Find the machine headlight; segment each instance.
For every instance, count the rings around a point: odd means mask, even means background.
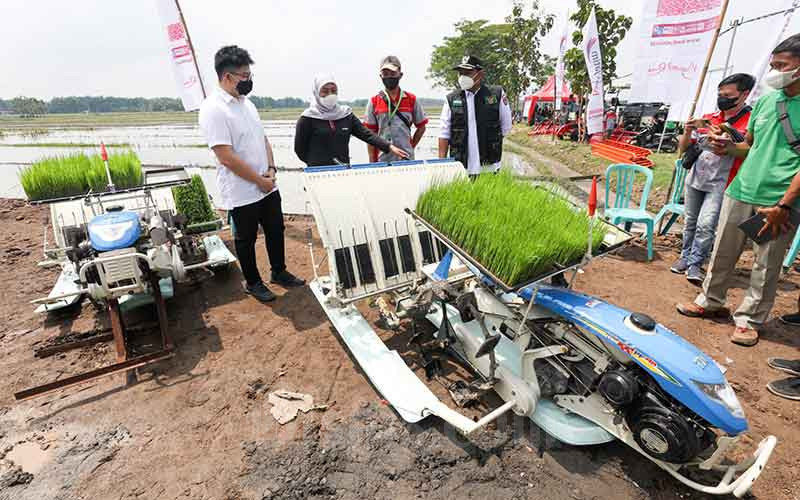
[[[134,227],[137,221],[125,221],[116,223],[108,224],[96,225],[92,227],[92,231],[105,241],[112,242],[119,240],[123,235]]]
[[[696,381],[693,381],[696,387],[713,400],[721,404],[727,409],[736,417],[744,419],[745,415],[740,403],[732,387],[727,382],[723,384],[709,384]]]

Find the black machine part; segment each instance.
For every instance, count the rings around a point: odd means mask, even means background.
[[[621,407],[629,405],[633,403],[639,395],[640,389],[639,383],[633,375],[627,370],[613,370],[604,373],[600,380],[598,387],[600,394],[616,407]]]
[[[642,394],[641,402],[630,410],[626,416],[626,420],[636,442],[644,452],[652,457],[665,462],[680,464],[688,462],[713,444],[713,432],[691,421],[669,407],[665,406],[658,396],[649,391]]]
[[[633,325],[642,330],[647,331],[654,331],[656,326],[656,321],[652,318],[642,313],[632,313],[630,316],[630,320]]]
[[[683,405],[662,391],[655,382],[637,368],[629,368],[617,367],[603,374],[597,386],[598,392],[617,409],[624,418],[636,442],[645,453],[654,458],[665,462],[679,464],[688,462],[713,445],[715,441],[715,435],[706,422]]]

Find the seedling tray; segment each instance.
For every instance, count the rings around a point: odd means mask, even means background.
[[[413,219],[421,224],[460,258],[476,269],[486,278],[499,288],[508,293],[517,291],[579,267],[585,262],[582,257],[572,262],[560,263],[553,263],[554,270],[543,272],[523,282],[509,284],[504,282],[482,264],[457,245],[430,223],[413,210],[407,208],[406,211]],[[606,237],[598,250],[593,253],[592,258],[604,256],[628,244],[635,236],[603,220],[598,217],[598,221],[606,226]],[[588,233],[587,235],[587,247],[588,245]]]

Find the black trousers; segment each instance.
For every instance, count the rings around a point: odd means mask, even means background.
[[[255,245],[257,238],[259,224],[264,231],[266,248],[270,263],[272,272],[280,272],[286,269],[285,261],[284,226],[280,192],[276,191],[256,203],[234,208],[230,213],[236,251],[242,271],[248,285],[255,285],[262,281],[256,262]]]

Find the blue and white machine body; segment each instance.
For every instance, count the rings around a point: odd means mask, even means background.
[[[537,290],[534,302],[561,317],[569,320],[632,358],[634,362],[646,370],[665,391],[716,427],[733,436],[743,433],[749,427],[734,393],[716,362],[696,347],[659,323],[652,332],[639,329],[629,321],[631,312],[590,296],[567,289],[543,286]],[[534,290],[528,287],[519,293],[526,300],[530,300]]]
[[[305,187],[325,251],[330,275],[317,275],[318,257],[310,250],[315,279],[309,285],[342,340],[373,385],[406,422],[414,422],[436,415],[467,436],[508,412],[527,418],[556,439],[572,445],[589,445],[621,440],[684,484],[703,493],[742,496],[748,492],[768,461],[777,441],[772,435],[764,438],[750,458],[736,465],[724,465],[724,457],[748,427],[741,406],[716,361],[662,325],[637,326],[630,311],[569,289],[536,284],[510,289],[488,279],[475,261],[411,211],[421,193],[434,182],[446,182],[466,175],[462,165],[451,160],[315,167],[305,169]],[[682,418],[690,409],[689,424],[716,438],[710,458],[696,452],[686,463],[672,463],[658,458],[658,448],[667,444],[656,428],[634,434],[624,411],[599,392],[595,381],[581,390],[543,394],[538,364],[544,362],[563,372],[570,372],[564,362],[586,362],[599,379],[609,371],[632,373],[653,382],[674,402],[655,408],[669,414],[669,405],[686,407],[670,414]],[[485,381],[471,387],[490,387],[505,403],[476,421],[443,403],[414,373],[396,351],[389,349],[354,304],[364,299],[373,299],[387,325],[423,318],[433,324],[439,342]],[[713,485],[700,484],[680,472],[688,466],[724,473],[721,481]],[[473,295],[477,314],[465,315],[454,297]],[[605,244],[609,249],[630,238],[610,227]],[[547,326],[547,336],[538,336],[531,322]],[[720,430],[722,435],[709,431],[709,427]],[[639,445],[647,443],[650,453]]]
[[[139,215],[131,211],[121,211],[117,212],[111,212],[95,216],[88,224],[89,239],[92,246],[97,252],[103,252],[117,250],[134,246],[141,235],[141,227]]]

